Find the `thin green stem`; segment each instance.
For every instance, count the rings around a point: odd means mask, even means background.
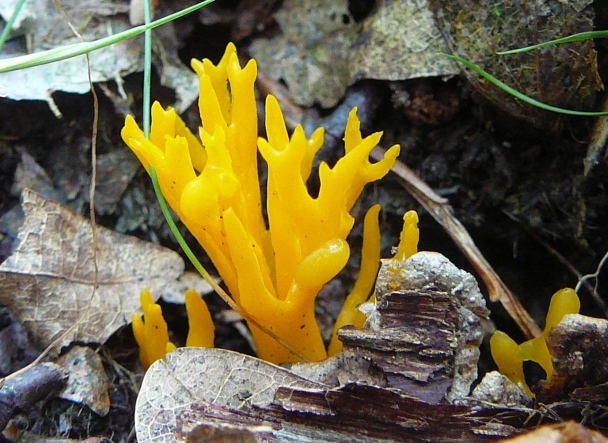
[[[592,31],[584,32],[553,40],[522,48],[515,49],[506,51],[497,52],[498,55],[504,55],[521,53],[545,47],[558,44],[566,43],[598,38],[604,38],[608,37],[608,31],[604,30],[605,31]]]
[[[490,74],[475,64],[463,58],[457,56],[446,54],[438,54],[448,58],[454,61],[460,62],[496,86],[524,102],[536,107],[553,112],[569,115],[582,116],[589,117],[604,116],[608,115],[608,112],[589,112],[570,110],[552,106],[539,101],[525,95],[513,88],[507,85]]]
[[[152,31],[149,27],[152,20],[152,15],[151,0],[144,0],[144,16],[146,28],[144,35],[144,80],[143,103],[143,129],[145,137],[149,139],[150,133],[150,110],[151,108],[150,99],[152,60]]]
[[[230,298],[217,284],[196,257],[184,239],[171,215],[169,208],[163,196],[155,169],[150,165],[150,174],[153,184],[156,196],[164,216],[176,240],[187,256],[195,268],[212,287],[227,297]]]

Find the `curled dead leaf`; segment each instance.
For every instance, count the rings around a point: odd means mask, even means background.
[[[46,199],[33,191],[26,189],[23,193],[23,208],[26,218],[18,236],[19,245],[16,250],[0,267],[0,302],[4,303],[42,346],[47,346],[73,326],[78,325],[60,341],[63,346],[74,340],[102,343],[119,328],[129,323],[132,314],[139,309],[139,292],[146,287],[156,294],[170,281],[175,279],[183,272],[184,264],[178,254],[168,249],[117,233],[102,227],[97,227],[97,275],[95,271],[92,230],[89,221],[54,201]]]

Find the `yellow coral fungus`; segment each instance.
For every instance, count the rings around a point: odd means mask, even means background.
[[[146,369],[158,359],[162,358],[177,347],[169,340],[168,328],[159,305],[155,303],[149,290],[143,289],[140,295],[141,304],[144,315],[132,314],[132,325],[134,336],[140,348],[140,360]],[[186,293],[185,303],[189,322],[189,329],[186,346],[197,347],[213,347],[215,328],[209,311],[205,302],[195,290],[189,289]]]
[[[140,360],[143,366],[147,368],[155,361],[163,357],[167,353],[177,348],[169,339],[167,324],[162,316],[161,307],[155,303],[149,290],[143,289],[140,295],[141,304],[144,315],[133,314],[132,319],[133,332],[136,340],[140,348]]]
[[[546,337],[553,327],[560,323],[565,315],[578,313],[580,308],[580,301],[575,291],[570,288],[565,288],[556,292],[552,297],[546,318],[545,327],[541,336],[527,341],[518,346],[505,332],[497,331],[490,340],[491,353],[500,372],[524,389],[528,394],[533,395],[526,383],[523,373],[523,361],[532,361],[538,363],[546,372],[547,380],[551,379],[553,372],[552,358],[546,343]]]
[[[505,333],[501,331],[498,331],[491,337],[490,342],[491,354],[496,365],[497,365],[499,372],[508,378],[514,383],[527,392],[531,396],[533,395],[526,383],[523,368],[523,356],[519,345]]]
[[[379,163],[371,164],[368,156],[380,139],[381,133],[362,138],[355,108],[349,115],[345,135],[345,154],[332,169],[324,162],[320,167],[320,190],[317,198],[310,197],[306,186],[314,156],[323,143],[323,128],[318,129],[308,139],[300,125],[289,138],[279,103],[270,95],[266,102],[266,123],[267,139],[257,137],[257,115],[254,87],[257,70],[255,59],[241,69],[234,45],[230,44],[217,67],[207,60],[191,62],[200,79],[199,107],[202,123],[199,143],[172,109],[164,110],[156,103],[153,108],[152,136],[147,140],[132,118],[128,116],[121,136],[147,169],[152,165],[158,175],[161,190],[171,206],[209,255],[236,302],[249,317],[265,327],[307,359],[317,361],[326,357],[326,352],[314,314],[314,300],[319,290],[346,265],[350,252],[345,240],[355,222],[349,212],[365,185],[382,177],[391,169],[399,151],[399,146],[393,146]],[[274,362],[298,361],[297,357],[264,332],[250,324],[259,357]],[[257,149],[268,164],[267,202],[268,228],[263,217],[257,166]]]
[[[194,289],[190,289],[186,291],[185,302],[188,317],[189,329],[186,344],[189,347],[206,347],[210,348],[214,346],[215,327],[209,310],[206,303]]]

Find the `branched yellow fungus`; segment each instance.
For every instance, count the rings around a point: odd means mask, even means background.
[[[140,348],[140,361],[146,370],[155,361],[162,358],[177,347],[169,340],[168,328],[159,305],[155,303],[149,290],[145,289],[141,291],[140,297],[143,315],[133,314],[132,319],[132,325],[134,336]],[[189,321],[189,330],[186,345],[194,347],[213,347],[214,335],[215,328],[209,311],[205,302],[195,290],[189,289],[186,293],[186,299],[185,303]]]
[[[575,291],[570,288],[565,288],[556,292],[552,297],[546,318],[545,327],[541,336],[527,341],[518,346],[505,332],[497,331],[490,340],[491,353],[500,372],[525,390],[529,395],[534,396],[525,381],[523,370],[523,361],[532,361],[537,363],[546,371],[547,380],[551,379],[553,372],[553,362],[546,343],[547,335],[553,327],[560,323],[565,315],[578,313],[580,309],[580,301]]]
[[[381,161],[371,165],[368,155],[380,140],[381,132],[362,138],[355,108],[349,115],[344,139],[345,154],[332,169],[325,162],[319,167],[320,188],[318,198],[311,197],[306,186],[314,156],[323,143],[323,129],[319,128],[308,139],[300,125],[289,138],[279,103],[270,95],[266,102],[266,125],[267,139],[259,138],[254,83],[257,73],[255,59],[241,69],[234,45],[229,44],[220,62],[214,66],[209,60],[193,61],[192,65],[200,79],[199,107],[202,123],[199,142],[172,108],[165,111],[157,102],[153,105],[151,135],[148,141],[131,116],[127,118],[121,136],[147,169],[152,165],[157,173],[161,189],[169,204],[207,252],[236,302],[249,317],[265,327],[308,360],[319,361],[327,355],[314,314],[314,301],[319,290],[345,266],[350,254],[346,238],[355,223],[350,211],[365,185],[382,177],[391,169],[399,152],[399,146],[392,146]],[[297,357],[273,338],[250,323],[259,358],[278,363],[298,361]],[[257,166],[258,150],[268,165],[267,202],[268,228],[264,220]]]
[[[135,338],[140,348],[140,360],[143,366],[147,368],[155,361],[163,357],[167,353],[177,348],[169,339],[167,324],[162,316],[161,307],[155,303],[149,290],[145,289],[141,291],[140,297],[143,313],[143,317],[137,314],[133,314],[132,319],[132,327]]]

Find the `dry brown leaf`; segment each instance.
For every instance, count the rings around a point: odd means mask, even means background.
[[[95,281],[93,243],[90,222],[68,209],[27,189],[23,193],[23,207],[26,217],[18,236],[19,244],[16,251],[0,266],[0,302],[6,304],[16,317],[42,346],[47,346],[74,325],[86,313],[80,324],[60,342],[63,346],[74,340],[103,343],[114,331],[130,322],[130,317],[139,307],[139,294],[142,288],[148,288],[157,296],[167,282],[176,278],[183,272],[184,264],[178,253],[98,226],[97,235],[98,288],[93,297]],[[90,302],[90,311],[86,311]]]

